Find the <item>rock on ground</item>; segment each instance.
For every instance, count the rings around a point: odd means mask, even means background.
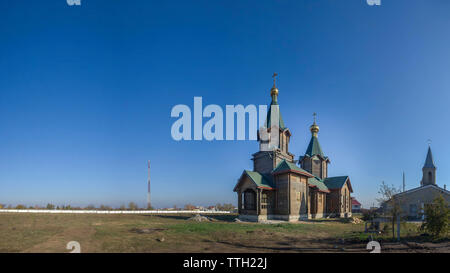
[[[192,221],[203,222],[207,222],[214,221],[216,220],[205,216],[200,216],[202,215],[198,214],[190,218],[188,218],[188,220]]]

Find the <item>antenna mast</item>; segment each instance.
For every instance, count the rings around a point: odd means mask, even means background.
[[[150,160],[148,160],[148,187],[147,204],[147,209],[150,209],[151,207],[151,203],[150,186]]]
[[[403,172],[403,193],[405,190],[405,172]]]

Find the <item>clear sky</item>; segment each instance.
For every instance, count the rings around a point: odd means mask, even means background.
[[[329,175],[350,175],[355,197],[367,207],[374,203],[381,180],[400,187],[404,170],[407,188],[419,186],[429,138],[437,168],[437,185],[450,184],[450,106],[450,0],[382,0],[382,6],[370,6],[363,0],[225,1],[221,0],[169,1],[82,0],[82,6],[68,6],[65,0],[41,1],[0,1],[0,203],[33,205],[58,204],[86,205],[90,204],[118,206],[133,201],[144,207],[146,200],[147,159],[152,161],[152,196],[155,207],[181,206],[187,203],[202,205],[228,202],[237,203],[237,196],[232,190],[243,169],[252,169],[251,154],[258,150],[257,141],[173,141],[169,130],[175,119],[170,117],[171,108],[179,103],[193,106],[193,96],[203,96],[203,104],[256,104],[270,104],[271,74],[278,71],[279,102],[284,121],[292,133],[290,150],[297,157],[304,153],[309,142],[313,111],[318,113],[319,138],[323,151],[331,160]]]

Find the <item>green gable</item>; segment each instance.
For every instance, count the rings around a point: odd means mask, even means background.
[[[310,174],[305,170],[299,167],[293,163],[289,162],[285,160],[282,160],[276,167],[272,172],[274,174],[282,172],[288,172],[290,171],[304,173],[302,174],[309,176],[313,176]]]
[[[308,184],[312,185],[318,188],[318,190],[325,192],[329,192],[329,190],[327,186],[326,186],[324,182],[317,177],[313,177],[308,179]]]
[[[249,171],[245,170],[244,173],[258,186],[256,187],[275,188],[272,177],[268,175],[264,175],[260,173],[252,171]]]
[[[348,178],[348,176],[339,176],[337,177],[329,177],[324,180],[325,185],[330,189],[339,189],[343,187]]]

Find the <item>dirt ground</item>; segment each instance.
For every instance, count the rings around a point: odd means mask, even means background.
[[[191,252],[195,253],[210,252],[226,252],[233,253],[256,252],[337,252],[352,253],[359,252],[368,253],[367,244],[370,240],[370,235],[363,233],[364,224],[344,223],[338,220],[321,220],[293,223],[274,222],[270,223],[255,223],[235,222],[236,215],[217,215],[209,216],[213,221],[200,222],[189,220],[192,215],[142,215],[60,214],[2,213],[0,217],[0,252],[71,252],[65,247],[69,241],[80,242],[81,252],[125,252],[129,253],[142,252]],[[434,240],[418,235],[417,224],[409,224],[404,227],[401,242],[390,242],[390,234],[378,235],[373,239],[381,243],[381,252],[443,252],[450,253],[450,238]]]

